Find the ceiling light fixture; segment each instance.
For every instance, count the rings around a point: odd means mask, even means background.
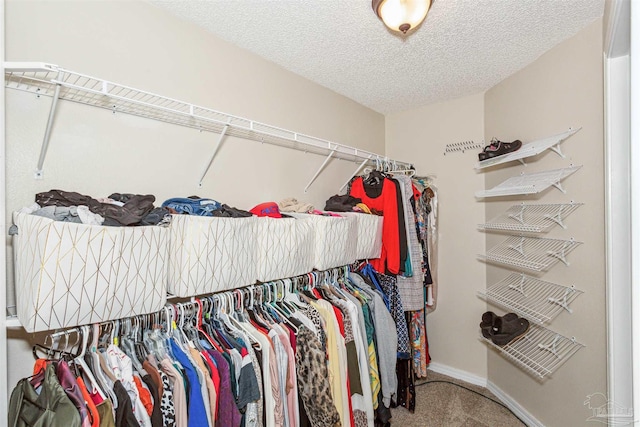
[[[419,26],[426,17],[432,2],[431,0],[372,0],[372,7],[376,14],[384,23],[390,29],[405,34],[409,31]]]

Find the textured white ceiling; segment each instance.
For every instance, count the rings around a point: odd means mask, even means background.
[[[406,39],[391,33],[373,13],[370,0],[148,0],[180,17],[198,24],[219,37],[274,62],[291,71],[329,88],[379,112],[387,114],[484,91],[533,61],[550,48],[573,35],[603,14],[604,0],[436,0],[424,24]]]

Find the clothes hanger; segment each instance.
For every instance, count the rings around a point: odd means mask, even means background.
[[[113,384],[111,383],[102,369],[100,363],[100,357],[97,352],[98,346],[98,341],[100,333],[100,324],[94,324],[90,327],[91,335],[91,346],[89,347],[87,356],[92,365],[92,372],[99,385],[101,386],[101,390],[106,393],[113,403],[115,408],[119,404],[116,396],[112,389]]]
[[[35,360],[42,359],[49,361],[54,361],[60,359],[64,356],[64,350],[58,348],[57,341],[57,337],[55,342],[51,335],[46,335],[44,344],[35,343],[33,347],[32,352]],[[38,351],[43,352],[45,357],[38,357]],[[47,347],[47,339],[51,340],[51,345]],[[67,356],[74,356],[76,355],[70,354]]]
[[[235,347],[231,344],[223,332],[224,327],[229,327],[228,324],[229,323],[227,313],[227,301],[223,294],[217,294],[212,296],[214,303],[214,310],[210,319],[210,323],[212,327],[213,335],[219,340],[217,340],[221,347],[230,350]]]
[[[80,348],[80,352],[77,357],[73,361],[74,365],[78,365],[88,380],[87,385],[90,386],[91,390],[98,393],[102,399],[106,399],[106,395],[101,388],[92,371],[87,364],[84,358],[86,353],[90,331],[90,327],[85,325],[80,327],[80,331],[82,342]]]
[[[306,308],[307,304],[302,302],[299,298],[297,292],[294,292],[294,280],[290,279],[283,279],[284,287],[284,302],[288,303],[291,308],[292,308],[295,312],[296,308],[302,309]]]
[[[383,182],[386,177],[384,170],[384,166],[382,160],[376,157],[376,168],[370,171],[363,179],[363,184],[371,186],[375,185],[379,185]]]
[[[262,291],[261,295],[262,295],[261,301],[256,307],[257,309],[256,314],[259,315],[267,330],[271,329],[273,323],[277,323],[277,321],[273,319],[274,314],[270,310],[270,305],[273,298],[273,295],[271,287],[271,283],[265,283],[261,285]]]
[[[114,321],[105,322],[105,330],[101,331],[99,339],[99,347],[96,349],[94,358],[97,357],[98,365],[108,380],[109,384],[109,388],[113,389],[113,384],[118,381],[118,379],[107,362],[105,353],[108,345],[112,345],[113,341],[115,326]]]
[[[416,171],[413,165],[406,166],[403,168],[398,168],[394,160],[393,167],[386,173],[391,174],[402,174],[406,175],[410,177],[414,177],[416,172]]]
[[[218,344],[204,329],[203,324],[203,314],[207,308],[210,301],[207,299],[202,300],[200,299],[196,299],[195,302],[197,306],[196,315],[196,321],[195,328],[197,332],[210,346],[218,351],[222,351],[221,347]]]
[[[279,303],[282,303],[284,298],[285,293],[284,288],[284,284],[281,280],[277,280],[274,285],[278,289],[279,289],[276,295],[276,300],[271,304],[274,310],[276,310],[281,317],[281,320],[288,325],[293,329],[296,336],[298,332],[297,326],[292,323],[289,319],[292,313],[287,313]]]
[[[138,357],[135,346],[136,338],[136,332],[133,318],[128,318],[123,321],[125,328],[122,335],[120,346],[126,355],[131,359],[134,368],[142,377],[147,373],[142,366],[143,358],[142,360]]]
[[[196,327],[197,321],[197,306],[194,299],[194,301],[183,304],[184,313],[183,311],[184,319],[181,325],[181,329],[187,340],[189,348],[199,351],[203,351],[204,349],[201,343],[198,331]]]
[[[238,330],[249,339],[251,344],[258,349],[263,350],[259,342],[251,332],[246,327],[243,323],[239,321],[237,317],[240,312],[244,311],[244,297],[242,291],[235,290],[232,295],[238,297],[236,304],[233,305],[234,309],[230,314],[229,319],[230,323]]]
[[[217,314],[217,301],[213,295],[203,300],[206,302],[206,307],[203,312],[202,328],[208,340],[217,351],[221,352],[225,351],[220,341],[216,328],[218,327],[216,318]]]
[[[143,365],[146,360],[149,352],[144,341],[144,331],[149,329],[149,319],[151,315],[144,315],[142,316],[137,316],[133,318],[134,326],[134,332],[133,336],[134,346],[134,354]]]
[[[61,332],[57,332],[52,335],[46,335],[44,345],[36,344],[32,347],[32,354],[36,360],[40,359],[37,354],[38,350],[47,352],[45,360],[49,362],[53,362],[60,360],[64,357],[64,350],[58,348],[61,336]],[[38,388],[44,380],[45,369],[44,368],[29,378],[29,381],[33,388]],[[51,339],[51,345],[47,348],[47,339]],[[68,341],[68,335],[65,334],[67,338]]]
[[[245,342],[245,346],[251,344],[259,345],[256,339],[246,327],[236,319],[237,315],[236,311],[241,304],[240,299],[236,299],[236,295],[239,294],[234,291],[227,291],[220,295],[224,302],[222,312],[223,325],[229,334],[227,338],[232,347],[241,352],[243,346],[237,339],[238,335]]]

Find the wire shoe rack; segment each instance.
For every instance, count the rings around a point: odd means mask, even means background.
[[[560,143],[579,131],[581,128],[577,129],[571,129],[568,131],[560,134],[537,140],[522,145],[517,151],[478,162],[475,168],[480,169],[513,161],[518,161],[525,165],[525,163],[523,159],[537,155],[549,149],[555,152],[560,156],[564,158],[566,156],[561,152]]]
[[[564,204],[526,204],[514,205],[502,214],[494,218],[487,223],[478,225],[479,229],[536,233],[542,233],[547,231],[557,224],[566,229],[564,222],[567,216],[584,204],[580,203],[566,203]]]
[[[537,194],[553,186],[565,194],[565,191],[561,184],[561,181],[581,168],[581,166],[574,166],[570,167],[528,174],[523,174],[510,178],[493,188],[488,190],[479,191],[474,195],[478,198],[515,195]]]
[[[563,262],[565,265],[569,265],[567,258],[568,253],[583,243],[572,240],[553,239],[518,236],[510,236],[506,240],[490,249],[485,255],[479,255],[479,258],[483,260],[538,272],[545,271],[559,261]]]
[[[583,292],[573,287],[563,286],[518,273],[513,273],[501,281],[483,291],[477,292],[480,297],[508,311],[513,312],[537,324],[542,325],[552,320],[564,311],[573,313],[570,304]]]
[[[572,338],[568,338],[542,326],[531,324],[528,332],[522,337],[502,347],[494,344],[491,340],[481,337],[487,344],[496,349],[504,356],[533,376],[541,380],[550,375],[578,351],[585,346]]]

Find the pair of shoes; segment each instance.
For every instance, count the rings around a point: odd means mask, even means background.
[[[484,147],[483,151],[480,153],[478,153],[479,160],[481,161],[500,156],[509,153],[516,151],[522,146],[522,142],[520,140],[516,140],[511,142],[506,142],[500,141],[494,138],[491,141],[490,145]]]
[[[499,316],[492,312],[486,312],[482,315],[482,319],[480,326],[483,337],[492,341],[495,345],[504,346],[524,336],[529,329],[530,325],[529,321],[523,318],[518,317],[516,313],[508,313],[503,316]]]

